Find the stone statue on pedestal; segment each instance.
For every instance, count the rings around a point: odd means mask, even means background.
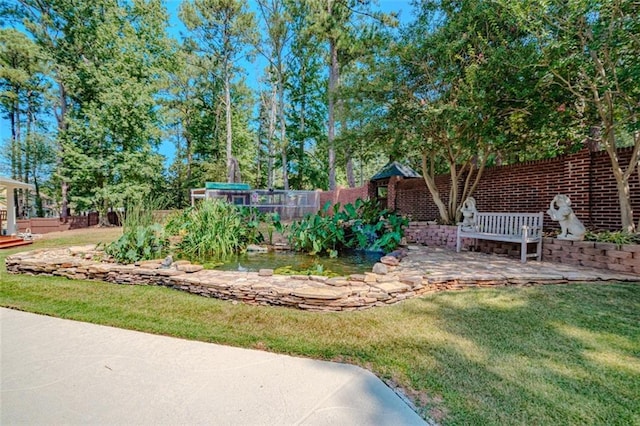
[[[576,216],[571,207],[571,202],[569,197],[562,194],[557,194],[551,202],[549,210],[547,212],[552,220],[560,222],[561,232],[557,237],[559,239],[577,241],[583,241],[586,230],[584,226]]]

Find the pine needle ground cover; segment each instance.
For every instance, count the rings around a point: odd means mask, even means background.
[[[385,380],[399,386],[415,401],[421,414],[442,424],[640,424],[640,284],[608,285],[586,284],[486,289],[432,294],[387,307],[352,313],[324,314],[278,308],[250,306],[205,298],[160,287],[123,286],[100,282],[72,281],[62,278],[6,274],[4,257],[21,249],[0,251],[1,306],[55,316],[159,334],[294,355],[353,363],[369,369]],[[66,233],[40,240],[26,249],[113,241],[120,235],[118,228],[78,233]]]

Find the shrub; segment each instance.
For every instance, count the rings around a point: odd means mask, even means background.
[[[596,232],[592,231],[588,231],[585,235],[585,241],[590,241],[603,242],[614,243],[618,245],[631,244],[640,244],[640,234],[634,234],[622,231],[602,231]]]
[[[404,228],[408,223],[407,219],[379,208],[376,202],[358,200],[353,204],[347,204],[341,210],[339,202],[333,206],[334,216],[327,214],[331,206],[328,202],[317,215],[307,215],[303,220],[291,223],[289,239],[291,245],[294,249],[314,254],[325,252],[332,257],[336,257],[340,251],[347,249],[357,249],[389,252],[396,248],[404,235]]]
[[[168,247],[168,241],[165,237],[163,228],[159,223],[146,226],[139,226],[130,228],[116,241],[105,247],[105,253],[114,258],[117,262],[124,263],[133,263],[137,261],[159,258],[165,255]]]
[[[307,252],[313,255],[323,252],[327,252],[332,257],[336,257],[339,249],[346,247],[345,230],[340,222],[333,217],[325,215],[329,207],[327,204],[320,214],[312,215],[308,215],[302,220],[293,222],[290,226],[290,232],[288,236],[289,242],[292,248],[299,251]]]
[[[105,247],[106,254],[114,258],[117,262],[124,263],[132,263],[142,260],[148,260],[162,257],[166,254],[168,247],[168,240],[165,234],[164,229],[161,225],[155,222],[153,212],[158,207],[159,202],[152,199],[140,200],[129,205],[125,215],[121,219],[123,226],[123,234],[119,239]]]

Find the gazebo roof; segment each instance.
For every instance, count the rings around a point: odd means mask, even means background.
[[[13,188],[26,189],[35,190],[35,186],[31,184],[24,183],[16,180],[0,176],[0,187],[7,188]]]
[[[422,176],[419,174],[410,167],[399,163],[395,161],[393,161],[384,166],[384,167],[369,180],[374,181],[390,178],[392,176],[401,176],[405,178],[419,178]]]

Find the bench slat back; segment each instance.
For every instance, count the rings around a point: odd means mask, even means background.
[[[521,236],[523,226],[529,227],[531,236],[540,234],[542,230],[543,213],[501,213],[481,212],[476,214],[475,219],[477,231],[494,234]]]

